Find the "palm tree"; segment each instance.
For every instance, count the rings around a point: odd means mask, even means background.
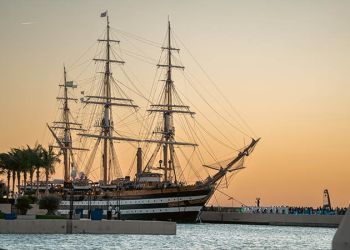
[[[23,150],[16,148],[12,149],[11,149],[13,164],[14,162],[14,168],[17,173],[17,179],[18,193],[20,193],[21,174],[21,172],[25,170],[26,159],[25,158],[25,154]]]
[[[10,155],[7,153],[1,153],[0,156],[0,168],[2,171],[2,173],[6,173],[7,175],[7,198],[9,197],[10,191],[10,184],[11,174],[12,168]]]
[[[12,195],[16,194],[15,193],[15,184],[16,174],[16,170],[13,166],[12,171]]]
[[[36,152],[37,156],[36,155],[37,162],[34,168],[36,173],[36,196],[40,195],[39,194],[39,185],[40,173],[40,169],[43,165],[43,147],[40,145],[39,145]]]
[[[30,185],[30,189],[32,192],[33,188],[33,183],[34,175],[36,167],[36,165],[33,165],[30,170],[29,173]]]
[[[12,177],[12,195],[14,195],[15,191],[15,187],[16,171],[17,167],[16,163],[17,164],[15,155],[12,149],[11,151],[7,153],[9,156],[9,163],[11,167]]]
[[[26,192],[27,188],[27,174],[30,169],[31,164],[30,159],[30,153],[28,149],[21,149],[20,152],[21,170],[22,173],[23,171],[24,187],[24,192]]]
[[[41,154],[41,145],[37,145],[33,148],[29,148],[31,147],[27,146],[27,152],[29,164],[28,163],[29,179],[30,177],[31,191],[33,188],[33,182],[35,170],[37,169],[37,166],[40,166]]]
[[[15,192],[15,184],[16,174],[19,166],[18,162],[18,158],[16,154],[15,155],[15,150],[11,150],[10,152],[6,153],[2,153],[0,158],[1,164],[3,169],[6,169],[7,174],[8,194],[9,196],[10,190],[10,181],[12,175],[12,194],[16,193]]]
[[[42,151],[42,165],[45,170],[45,174],[46,188],[45,193],[48,194],[48,183],[49,177],[50,175],[55,173],[55,164],[60,162],[59,155],[54,152],[52,147],[48,147],[50,148],[47,150],[43,148]]]
[[[24,190],[26,193],[27,189],[27,175],[31,168],[30,153],[28,149],[25,149],[24,151],[26,162],[24,167],[26,167],[23,170],[24,186]]]
[[[37,185],[36,190],[36,194],[38,197],[39,193],[39,186],[40,172],[40,166],[38,166],[40,165],[36,166],[36,181],[37,179],[36,187]]]

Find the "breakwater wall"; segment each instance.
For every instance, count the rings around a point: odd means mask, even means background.
[[[78,234],[133,234],[156,235],[176,235],[176,222],[154,221],[130,221],[108,220],[95,221],[91,220],[67,220],[61,219],[27,220],[29,219],[23,220],[18,219],[16,220],[0,220],[0,234]]]
[[[251,213],[229,212],[207,211],[202,211],[200,218],[202,222],[211,223],[225,223],[248,224],[269,225],[292,226],[300,226],[323,227],[332,227],[337,228],[342,220],[343,215],[305,215],[283,214],[267,214]]]

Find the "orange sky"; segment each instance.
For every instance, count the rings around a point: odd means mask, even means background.
[[[246,204],[253,204],[256,197],[260,197],[262,205],[301,205],[318,206],[322,204],[322,191],[327,187],[334,205],[345,206],[349,204],[350,150],[350,86],[349,81],[350,45],[350,2],[346,1],[99,1],[17,1],[0,1],[0,29],[1,33],[0,60],[0,151],[6,151],[10,148],[38,142],[46,145],[50,139],[45,123],[55,120],[57,112],[56,96],[58,84],[62,78],[62,66],[65,62],[68,67],[87,50],[102,32],[105,24],[99,15],[105,8],[109,10],[112,27],[161,43],[165,33],[167,16],[170,15],[174,30],[230,101],[262,140],[247,163],[247,168],[236,176],[229,189],[223,191]],[[142,89],[150,89],[155,67],[138,64],[130,60],[128,65],[141,81]],[[218,193],[219,204],[230,205],[231,201]],[[145,51],[154,58],[158,57],[159,49]],[[188,70],[195,64],[182,60]],[[179,80],[178,87],[189,88]],[[203,106],[203,112],[211,113],[207,106]],[[70,77],[76,77],[75,72],[71,72]],[[224,130],[228,135],[234,131]]]

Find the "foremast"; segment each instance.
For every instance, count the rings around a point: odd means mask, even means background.
[[[167,106],[168,112],[164,112],[163,116],[164,122],[164,138],[165,142],[173,141],[174,137],[174,131],[171,126],[173,125],[173,119],[171,111],[172,109],[172,83],[173,85],[172,76],[172,67],[171,56],[172,52],[171,43],[171,30],[170,21],[168,21],[168,47],[164,49],[166,49],[168,53],[168,64],[166,65],[167,69],[167,76],[165,90],[165,98],[164,102],[165,102]],[[164,175],[164,181],[167,182],[168,180],[168,170],[172,170],[171,165],[174,162],[173,147],[169,147],[169,144],[165,143],[163,146],[163,153]],[[168,162],[168,149],[170,149],[170,159]],[[176,174],[175,176],[175,182],[176,180]]]
[[[162,137],[159,141],[155,140],[144,140],[147,142],[159,143],[146,166],[150,169],[156,156],[162,145],[162,150],[163,156],[160,162],[160,167],[164,172],[164,182],[168,182],[172,170],[175,180],[177,184],[175,168],[176,153],[175,155],[174,145],[183,146],[197,146],[197,144],[189,142],[180,142],[175,140],[175,127],[173,121],[173,114],[177,113],[194,115],[195,113],[191,111],[189,107],[182,104],[181,99],[179,104],[174,103],[174,94],[176,91],[172,77],[172,68],[184,69],[184,67],[180,65],[172,65],[172,51],[179,51],[179,49],[172,47],[171,40],[171,28],[170,21],[168,21],[167,42],[166,47],[162,47],[162,49],[167,51],[167,59],[165,64],[158,64],[157,67],[163,67],[167,69],[165,84],[163,93],[164,93],[163,103],[150,106],[152,108],[147,111],[154,112],[163,112],[163,131],[154,131],[154,133],[161,133]],[[242,168],[234,168],[235,164],[239,162],[242,159],[250,154],[260,139],[253,139],[249,145],[240,151],[238,155],[227,164],[226,167],[218,169],[218,172],[212,177],[209,176],[203,183],[205,185],[216,185],[227,173],[241,169]],[[176,99],[180,99],[178,95]]]
[[[145,140],[146,142],[159,143],[149,161],[146,168],[151,166],[156,155],[162,145],[162,152],[163,156],[160,162],[160,167],[164,172],[164,182],[168,182],[171,175],[174,175],[174,182],[177,183],[177,180],[175,166],[176,156],[174,148],[174,145],[185,146],[197,146],[197,144],[189,142],[179,142],[175,140],[175,128],[173,120],[173,114],[176,113],[188,114],[192,115],[196,113],[190,111],[188,106],[173,103],[173,92],[175,91],[174,82],[172,78],[172,68],[184,69],[184,67],[180,65],[176,65],[172,64],[172,52],[180,49],[172,47],[171,40],[171,26],[170,21],[168,21],[167,38],[167,45],[161,48],[167,51],[167,59],[165,64],[157,64],[158,67],[162,67],[167,69],[164,90],[163,103],[151,105],[151,109],[147,110],[150,112],[159,112],[163,113],[163,127],[162,131],[154,131],[154,133],[161,133],[162,137],[159,141],[153,140]]]
[[[84,131],[82,124],[71,121],[70,114],[69,101],[77,101],[76,98],[69,97],[68,90],[70,88],[76,88],[78,85],[74,85],[73,81],[67,81],[67,76],[66,69],[64,66],[64,80],[63,84],[60,84],[59,87],[63,88],[63,96],[57,97],[57,100],[62,102],[62,113],[60,121],[54,121],[52,126],[47,125],[49,129],[56,141],[57,146],[51,146],[53,147],[61,149],[63,155],[64,169],[64,181],[67,182],[70,180],[71,166],[76,166],[76,163],[74,159],[73,152],[75,150],[85,150],[87,149],[73,147],[71,130]]]

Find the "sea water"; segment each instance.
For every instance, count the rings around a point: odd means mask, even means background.
[[[60,235],[56,234],[52,235],[16,235],[0,234],[0,249],[65,249],[183,249],[277,249],[331,249],[331,242],[336,230],[331,228],[298,227],[276,226],[242,225],[233,224],[177,224],[177,234],[168,236],[162,235],[102,235],[80,234]]]

